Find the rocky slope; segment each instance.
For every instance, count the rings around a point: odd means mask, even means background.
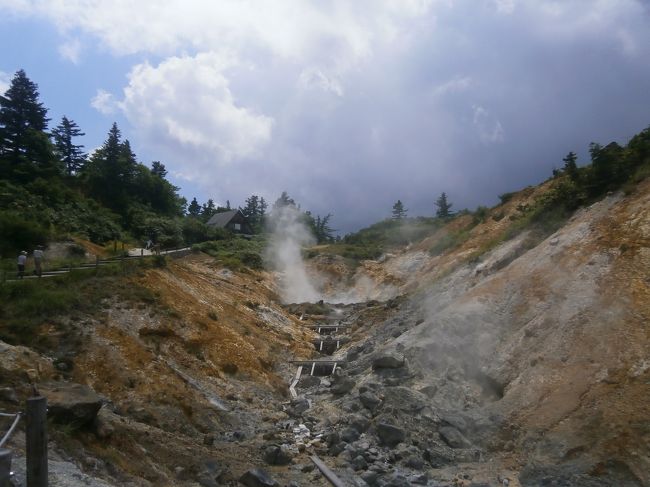
[[[192,255],[132,278],[155,294],[132,300],[107,300],[99,313],[67,317],[70,334],[58,337],[58,349],[46,354],[2,344],[0,409],[13,410],[29,393],[33,382],[57,404],[76,396],[76,404],[96,404],[71,427],[65,415],[53,419],[51,470],[54,485],[244,485],[328,485],[308,459],[317,453],[348,485],[395,486],[411,485],[450,486],[639,486],[650,485],[650,336],[650,181],[644,182],[631,195],[615,194],[577,213],[562,229],[542,241],[525,232],[507,241],[499,237],[545,186],[526,190],[473,226],[470,216],[457,218],[430,238],[352,269],[337,256],[318,256],[311,264],[312,273],[330,303],[280,306],[273,276],[266,273],[234,273],[216,266],[208,256]],[[320,357],[313,344],[317,337],[305,324],[348,324],[334,356],[347,362],[332,376],[319,367],[316,378],[305,373],[297,387],[299,398],[290,402],[287,387],[296,370],[288,360]],[[440,251],[437,241],[462,231],[464,236],[455,247]],[[20,433],[13,438],[19,484],[23,446]],[[253,468],[265,468],[270,481]]]

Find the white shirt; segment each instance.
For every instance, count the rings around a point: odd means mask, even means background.
[[[18,256],[18,264],[21,265],[25,265],[27,258],[25,255],[22,254]]]
[[[37,250],[34,250],[33,255],[35,259],[42,259],[43,257],[43,251],[39,249],[35,249]]]

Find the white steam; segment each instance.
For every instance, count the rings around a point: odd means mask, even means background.
[[[301,253],[303,247],[314,244],[314,238],[302,218],[302,213],[293,205],[275,208],[271,214],[269,223],[272,230],[270,244],[267,249],[265,257],[281,276],[280,283],[282,298],[285,303],[315,302],[321,299],[320,295],[312,283],[306,269]]]

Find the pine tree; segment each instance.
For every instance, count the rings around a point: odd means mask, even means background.
[[[403,204],[401,200],[397,200],[397,202],[393,205],[392,210],[392,218],[395,219],[402,219],[406,217],[407,213],[408,210],[405,209]]]
[[[56,162],[48,136],[45,132],[49,120],[46,116],[48,111],[39,100],[38,86],[28,78],[23,70],[19,70],[14,76],[9,87],[4,96],[0,96],[0,173],[8,175],[12,179],[20,181],[28,181],[37,176],[51,176],[57,173]]]
[[[165,178],[167,174],[167,171],[164,165],[159,161],[153,161],[151,165],[151,173],[161,178]]]
[[[283,208],[281,207],[293,206],[295,207],[296,205],[295,201],[291,198],[289,196],[287,192],[283,191],[280,196],[275,202],[273,206],[274,209]]]
[[[98,200],[108,207],[125,216],[130,201],[133,197],[129,194],[132,188],[137,170],[137,161],[128,141],[121,142],[121,132],[114,122],[108,134],[107,139],[99,149],[93,153],[88,162],[83,169],[84,176],[87,181],[90,195]]]
[[[452,214],[451,210],[452,204],[447,200],[447,196],[444,191],[436,201],[435,204],[436,208],[437,206],[436,215],[439,218],[449,218]]]
[[[64,115],[62,120],[56,128],[52,130],[52,137],[54,141],[55,151],[60,161],[64,164],[65,172],[70,176],[77,173],[85,163],[86,159],[86,154],[82,151],[83,145],[77,145],[73,144],[73,137],[83,136],[85,135],[74,121],[70,120]]]
[[[577,155],[573,152],[569,152],[563,160],[564,164],[564,171],[569,177],[572,181],[576,182],[578,178],[578,168],[576,163],[577,159]]]
[[[212,199],[208,199],[207,203],[203,204],[202,206],[201,213],[201,217],[204,222],[207,222],[217,211],[216,212],[216,207],[213,200]]]
[[[192,217],[198,217],[201,213],[201,207],[197,201],[194,197],[188,207],[188,215]]]

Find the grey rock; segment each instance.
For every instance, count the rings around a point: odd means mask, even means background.
[[[240,483],[247,487],[279,487],[279,483],[271,478],[267,472],[261,469],[256,468],[248,471],[241,476],[239,480]]]
[[[363,457],[362,455],[357,455],[351,462],[352,469],[356,471],[363,470],[367,469],[368,465],[366,461]]]
[[[421,485],[427,485],[429,480],[428,476],[426,473],[422,473],[424,474],[417,475],[411,478],[410,480],[412,484]]]
[[[100,439],[105,439],[110,438],[114,434],[115,430],[113,423],[115,417],[114,413],[109,410],[107,406],[102,406],[94,419],[94,429],[96,436]]]
[[[367,431],[370,425],[370,421],[362,416],[356,414],[351,420],[349,424],[352,428],[356,429],[359,433],[363,433]]]
[[[409,456],[404,463],[405,466],[415,470],[421,470],[424,466],[425,462],[424,462],[423,458],[422,458],[418,456]]]
[[[351,443],[359,439],[360,433],[356,429],[352,428],[345,428],[341,433],[341,440],[347,443]]]
[[[220,479],[225,471],[225,469],[219,466],[217,462],[213,460],[206,460],[201,466],[196,479],[199,484],[204,487],[217,487],[221,484]]]
[[[348,377],[339,377],[329,390],[336,395],[342,395],[347,393],[351,391],[355,386],[355,381]]]
[[[300,378],[299,386],[307,388],[312,387],[320,385],[321,381],[320,377],[315,376],[311,376],[307,375]]]
[[[41,394],[47,398],[48,404],[48,416],[61,423],[74,423],[75,425],[82,426],[93,422],[102,405],[102,399],[88,386],[76,383],[62,382],[48,382],[39,384],[38,389]]]
[[[286,446],[270,445],[265,448],[264,455],[264,460],[267,464],[272,465],[286,465],[291,463],[292,457],[290,450]]]
[[[345,449],[346,445],[344,442],[340,442],[336,444],[329,447],[328,452],[331,456],[337,456],[342,453]]]
[[[372,366],[373,370],[384,369],[395,369],[400,368],[405,366],[405,359],[403,355],[399,353],[393,352],[389,352],[380,354],[375,357],[372,362]]]
[[[444,426],[439,429],[439,432],[442,438],[450,447],[455,448],[467,448],[471,446],[471,444],[462,434],[459,430],[452,426]]]
[[[381,399],[376,395],[369,391],[367,391],[360,394],[359,398],[364,407],[370,410],[370,411],[374,411],[381,403]]]
[[[309,409],[310,405],[308,400],[304,398],[300,398],[292,401],[290,406],[287,410],[287,413],[292,417],[300,417],[303,413]]]
[[[373,487],[377,485],[377,481],[379,477],[379,473],[372,471],[367,471],[361,475],[361,479],[366,482],[369,486]]]
[[[405,437],[405,432],[402,428],[386,423],[377,423],[376,428],[377,434],[382,444],[392,447],[404,441]]]

